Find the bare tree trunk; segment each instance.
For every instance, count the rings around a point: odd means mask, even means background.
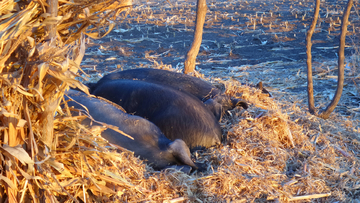
[[[318,16],[319,16],[320,0],[316,0],[316,4],[314,14],[313,20],[309,30],[308,30],[306,39],[307,45],[306,44],[307,52],[306,50],[307,56],[307,77],[308,89],[307,87],[308,95],[308,100],[309,110],[311,114],[314,114],[316,110],[315,107],[314,103],[313,88],[312,69],[312,59],[311,50],[312,44],[311,39],[313,34],[316,27]]]
[[[338,55],[338,78],[337,89],[333,99],[332,99],[331,103],[327,106],[326,110],[322,112],[319,116],[320,117],[326,119],[328,118],[331,113],[335,108],[341,97],[343,88],[344,76],[344,53],[346,34],[347,32],[348,20],[352,6],[353,6],[353,0],[349,0],[347,6],[346,10],[343,15],[342,21],[339,50]]]
[[[203,28],[204,23],[207,10],[206,0],[197,0],[197,1],[196,24],[194,33],[194,37],[193,42],[190,49],[187,54],[186,58],[185,63],[184,73],[186,74],[194,71],[195,70],[195,66],[196,58],[198,54],[202,40]]]

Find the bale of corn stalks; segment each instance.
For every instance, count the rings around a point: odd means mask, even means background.
[[[79,88],[86,92],[85,86],[75,79],[80,70],[80,64],[85,52],[85,36],[96,38],[106,35],[114,26],[114,21],[120,12],[125,11],[131,5],[130,1],[101,0],[93,1],[86,0],[60,1],[57,17],[51,17],[47,12],[49,6],[43,1],[23,1],[5,0],[0,2],[0,102],[0,130],[1,156],[2,166],[0,170],[1,181],[0,200],[14,202],[25,200],[32,196],[32,201],[41,201],[38,197],[43,196],[44,200],[54,200],[56,188],[46,188],[54,182],[55,174],[53,170],[62,171],[65,166],[55,161],[55,151],[60,147],[59,136],[54,133],[54,115],[64,93],[69,86]],[[56,37],[48,40],[48,33],[45,28],[48,25],[55,25]]]

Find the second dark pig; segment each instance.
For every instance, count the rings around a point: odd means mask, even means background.
[[[67,103],[69,107],[73,107],[86,113],[87,109],[92,118],[97,121],[115,126],[120,130],[129,135],[134,139],[125,136],[114,130],[109,128],[102,132],[102,136],[110,142],[117,145],[134,152],[135,155],[145,160],[156,169],[161,169],[175,165],[187,165],[196,168],[190,157],[190,150],[183,140],[179,139],[169,140],[160,130],[157,126],[142,117],[131,115],[126,113],[117,105],[107,101],[89,96],[81,92],[71,90],[67,92],[65,97],[68,101]],[[89,119],[85,119],[82,124],[89,125],[102,125],[98,123],[93,122]]]
[[[97,85],[92,94],[103,97],[122,106],[128,112],[145,118],[157,125],[160,129],[170,140],[181,139],[192,149],[196,147],[208,147],[220,143],[222,136],[220,126],[214,115],[208,110],[202,102],[192,95],[184,93],[168,87],[152,83],[134,80],[114,80]]]

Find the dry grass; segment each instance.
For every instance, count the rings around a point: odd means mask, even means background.
[[[63,91],[70,85],[81,88],[82,84],[73,79],[77,74],[83,53],[83,42],[78,31],[69,24],[71,32],[66,33],[64,28],[59,29],[60,37],[56,46],[34,40],[34,34],[31,28],[45,20],[39,17],[44,5],[32,1],[28,6],[26,12],[13,12],[12,7],[15,3],[11,0],[0,2],[1,15],[16,13],[8,16],[9,21],[0,20],[0,28],[9,28],[1,33],[0,39],[2,44],[0,66],[1,105],[0,126],[1,133],[0,202],[46,202],[110,202],[150,202],[262,202],[268,200],[279,202],[297,201],[304,202],[348,202],[358,197],[359,161],[359,120],[350,120],[336,113],[328,120],[323,120],[306,113],[302,104],[295,101],[302,97],[281,98],[281,92],[276,93],[274,98],[269,98],[258,90],[244,86],[236,82],[213,78],[213,80],[226,86],[226,94],[237,95],[251,104],[248,110],[238,109],[231,110],[221,123],[226,139],[222,145],[194,153],[193,158],[198,162],[207,162],[209,166],[206,172],[188,175],[172,169],[159,172],[150,168],[132,154],[108,143],[99,136],[102,129],[88,129],[79,123],[84,116],[70,116],[69,109],[58,110],[58,114],[50,124],[53,135],[50,145],[45,142],[50,128],[44,128],[53,117],[52,107],[57,107],[62,97]],[[81,1],[85,7],[74,8],[64,7],[63,13],[68,11],[83,12],[78,21],[84,25],[96,16],[100,19],[108,17],[95,15],[92,8],[88,3],[104,6],[98,2]],[[163,64],[154,62],[156,67],[172,68]],[[108,6],[114,6],[115,2],[106,1]],[[111,29],[110,21],[93,21],[97,23],[108,22]],[[100,29],[96,35],[108,32]],[[40,35],[40,39],[45,39],[46,35]],[[204,77],[197,73],[196,77]]]
[[[71,197],[70,193],[55,187],[57,183],[55,175],[64,171],[64,165],[56,159],[56,151],[62,141],[58,134],[54,133],[54,115],[65,90],[70,86],[86,90],[85,86],[78,81],[74,79],[81,70],[80,66],[85,50],[84,34],[91,36],[102,36],[104,27],[111,31],[113,24],[109,19],[116,18],[117,14],[130,6],[130,2],[126,1],[119,2],[110,0],[100,1],[80,1],[71,2],[63,1],[59,3],[59,16],[55,18],[49,17],[45,12],[46,5],[44,1],[20,1],[6,0],[0,2],[0,96],[0,144],[1,158],[0,177],[1,181],[0,196],[0,202],[18,202],[27,201],[40,202],[56,200],[55,192],[64,192]],[[56,24],[57,38],[45,41],[49,37],[44,28],[50,24]],[[68,150],[75,144],[69,143]]]
[[[223,131],[227,138],[223,145],[215,147],[205,151],[199,151],[194,154],[196,161],[209,163],[208,171],[188,176],[180,172],[171,171],[163,172],[143,171],[145,177],[152,177],[145,180],[141,186],[151,191],[135,201],[163,201],[167,200],[180,201],[186,200],[192,202],[221,202],[234,201],[247,202],[271,200],[282,202],[299,200],[310,201],[324,201],[328,202],[343,201],[350,201],[353,196],[352,192],[357,188],[356,180],[359,176],[358,163],[358,153],[359,143],[356,139],[358,122],[348,120],[338,115],[333,115],[330,120],[322,120],[305,112],[295,104],[283,101],[279,103],[274,99],[262,94],[259,90],[231,82],[219,81],[225,84],[227,94],[234,95],[239,95],[251,104],[249,110],[235,109],[222,121]],[[158,68],[175,70],[160,63]],[[157,187],[153,188],[153,178],[158,182]],[[171,187],[170,191],[165,189]],[[196,73],[200,78],[201,74]]]

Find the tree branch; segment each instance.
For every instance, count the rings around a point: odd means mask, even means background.
[[[316,27],[317,20],[319,15],[320,1],[321,0],[316,0],[316,2],[313,20],[309,30],[308,30],[306,39],[307,45],[306,44],[307,52],[306,50],[307,58],[307,80],[308,86],[307,90],[308,92],[308,100],[309,110],[311,114],[314,114],[316,110],[315,107],[314,103],[313,88],[312,69],[312,59],[311,50],[312,44],[311,39],[313,34]]]
[[[351,9],[353,5],[353,0],[349,0],[347,6],[346,10],[343,15],[341,32],[340,39],[340,43],[338,55],[338,78],[337,89],[333,98],[331,102],[328,106],[325,111],[324,111],[318,116],[324,119],[327,119],[333,110],[334,110],[340,99],[342,94],[344,78],[344,56],[345,42],[347,30],[348,23],[348,19],[350,14]]]

